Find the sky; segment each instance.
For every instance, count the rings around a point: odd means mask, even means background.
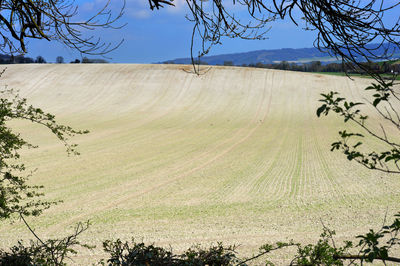
[[[126,0],[126,4],[123,17],[117,22],[115,26],[127,24],[122,29],[98,29],[89,33],[100,37],[106,43],[118,44],[122,40],[124,41],[118,49],[106,55],[106,60],[115,63],[155,63],[173,59],[190,57],[190,48],[193,23],[184,18],[188,11],[184,0],[175,0],[175,7],[167,6],[163,9],[151,11],[147,0]],[[266,49],[295,48],[306,48],[313,47],[313,42],[315,38],[315,32],[306,31],[289,21],[279,21],[270,24],[271,28],[266,36],[267,40],[258,40],[222,39],[222,44],[212,48],[209,55],[245,52]],[[76,58],[82,59],[80,54],[55,41],[38,40],[31,40],[28,45],[28,56],[35,58],[39,55],[43,56],[47,62],[55,62],[57,56],[61,56],[68,62]],[[96,13],[104,4],[106,0],[75,0],[76,5],[80,8],[76,19],[82,19]],[[110,7],[113,14],[117,14],[124,0],[112,0]],[[101,58],[101,56],[87,56],[91,58]]]

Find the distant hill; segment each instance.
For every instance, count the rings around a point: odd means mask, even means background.
[[[211,65],[223,64],[226,61],[232,61],[236,65],[248,64],[260,62],[265,64],[269,64],[274,63],[281,61],[304,61],[310,60],[311,62],[315,58],[324,59],[318,61],[333,61],[337,59],[328,56],[330,55],[321,52],[315,48],[303,48],[299,49],[285,48],[282,49],[268,50],[260,50],[241,53],[226,54],[211,56],[206,56],[200,59],[203,62],[205,62]],[[166,61],[169,62],[179,64],[191,64],[191,58],[180,58],[178,59],[170,60]]]
[[[305,63],[315,61],[320,61],[324,64],[336,62],[341,62],[327,53],[320,52],[317,48],[299,48],[297,49],[287,48],[282,49],[266,50],[260,50],[240,53],[226,54],[211,56],[206,56],[201,58],[201,61],[211,65],[222,64],[227,61],[231,61],[234,65],[238,65],[256,63],[270,64],[285,61],[297,63]],[[179,58],[177,59],[169,60],[162,63],[190,64],[192,59],[188,58]],[[394,53],[393,57],[400,57],[400,49],[394,46],[389,46],[389,50]],[[378,48],[377,53],[383,54],[384,48]],[[377,46],[373,44],[368,47]]]

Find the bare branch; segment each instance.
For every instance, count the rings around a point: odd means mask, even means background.
[[[194,28],[201,43],[200,56],[207,54],[212,46],[220,43],[223,37],[256,40],[265,39],[268,31],[270,22],[279,19],[289,18],[295,25],[299,26],[298,20],[304,20],[306,30],[317,31],[317,36],[313,44],[321,51],[326,52],[338,59],[342,59],[344,64],[355,70],[366,72],[382,84],[384,79],[370,67],[368,62],[387,59],[394,53],[395,49],[399,49],[400,26],[399,19],[392,25],[385,23],[385,12],[398,12],[399,2],[387,3],[383,0],[357,1],[304,0],[235,0],[231,3],[218,0],[186,0],[189,11],[188,19],[194,23]],[[173,0],[149,0],[151,9],[162,7],[162,4],[172,5]],[[235,9],[243,7],[247,9],[248,18],[243,21],[238,18]],[[298,18],[294,15],[298,10],[301,14]],[[191,38],[193,43],[196,38]]]
[[[47,1],[41,0],[37,1],[29,0],[5,0],[0,2],[0,40],[0,51],[4,52],[8,54],[23,53],[27,53],[26,42],[27,39],[44,39],[50,41],[54,40],[62,43],[68,47],[76,50],[84,54],[92,54],[103,55],[115,49],[120,46],[123,40],[116,44],[102,42],[100,37],[96,38],[86,32],[101,28],[111,28],[118,29],[125,25],[116,26],[116,22],[122,17],[125,6],[125,0],[123,0],[123,5],[116,15],[112,17],[111,8],[111,0],[108,0],[102,8],[92,16],[85,20],[79,22],[78,13],[78,7],[70,0],[53,0]]]

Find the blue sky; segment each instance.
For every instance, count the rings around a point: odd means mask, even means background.
[[[176,7],[166,7],[160,10],[151,11],[148,6],[148,0],[126,0],[125,14],[118,24],[127,24],[124,28],[117,30],[107,30],[101,29],[93,32],[96,36],[100,35],[103,41],[115,44],[124,39],[123,44],[116,50],[107,55],[112,63],[149,63],[190,56],[190,41],[193,24],[186,19],[187,10],[184,0],[175,0]],[[304,31],[301,27],[297,27],[290,21],[271,22],[271,29],[267,34],[268,39],[260,41],[251,41],[236,39],[222,39],[223,44],[214,47],[208,55],[243,52],[264,49],[297,48],[312,47],[316,32]],[[30,41],[28,55],[33,58],[41,54],[49,62],[54,62],[57,56],[63,56],[67,62],[76,58],[81,58],[80,54],[56,42],[50,42],[45,41]],[[75,2],[80,7],[78,16],[83,17],[93,14],[104,4],[106,0],[79,0]],[[118,12],[122,0],[112,0],[112,8],[114,13]],[[88,56],[95,59],[95,56]]]

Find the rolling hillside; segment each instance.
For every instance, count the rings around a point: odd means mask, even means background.
[[[320,92],[336,90],[353,99],[362,99],[363,90],[370,80],[291,72],[246,68],[212,67],[206,74],[198,76],[185,72],[191,66],[173,65],[10,65],[0,82],[16,89],[33,104],[56,115],[59,121],[79,129],[88,129],[92,133],[72,139],[79,145],[80,157],[68,157],[61,144],[46,130],[26,122],[15,122],[11,125],[40,149],[23,151],[23,159],[31,169],[38,168],[31,179],[33,183],[44,184],[47,199],[65,201],[50,209],[38,218],[28,219],[41,237],[57,236],[78,221],[92,220],[92,227],[81,238],[100,247],[95,252],[84,251],[76,263],[86,263],[101,258],[101,241],[108,238],[137,239],[172,247],[178,250],[196,243],[222,242],[241,244],[240,249],[245,254],[256,252],[259,245],[272,241],[292,239],[306,243],[314,240],[319,236],[322,227],[320,220],[339,233],[338,238],[363,232],[368,228],[381,225],[386,209],[389,216],[400,209],[400,178],[369,171],[345,159],[340,153],[330,152],[330,143],[336,140],[337,131],[342,128],[342,121],[333,117],[318,119],[315,114]],[[1,246],[6,247],[29,232],[19,223],[1,222],[0,227]],[[379,147],[373,141],[370,146]],[[371,218],[374,212],[379,217]]]
[[[341,63],[341,58],[332,57],[329,53],[320,51],[316,48],[283,48],[281,49],[260,50],[245,52],[228,54],[224,54],[209,56],[205,56],[201,58],[201,62],[204,62],[210,65],[222,65],[226,61],[233,62],[234,65],[251,64],[255,64],[259,62],[265,64],[269,64],[278,63],[282,61],[286,61],[299,64],[308,63],[315,61],[321,61],[322,64],[335,63]],[[389,43],[380,47],[378,44],[369,44],[367,47],[371,49],[373,48],[376,55],[382,55],[387,54],[388,57],[399,58],[400,54],[400,48]],[[168,60],[169,63],[182,64],[191,64],[191,58],[177,58],[179,59]],[[364,61],[364,58],[358,58],[359,61]],[[389,58],[382,58],[382,60],[386,60]]]
[[[320,52],[317,48],[301,48],[297,49],[289,48],[282,48],[284,49],[264,50],[259,50],[240,53],[226,54],[217,55],[211,56],[205,56],[201,58],[201,61],[207,63],[211,65],[222,65],[226,61],[230,61],[234,63],[234,65],[250,64],[254,64],[260,62],[265,64],[269,64],[276,63],[282,61],[288,61],[292,62],[305,63],[318,60],[324,62],[335,62],[339,61],[334,57],[330,57],[329,54]],[[191,64],[191,58],[179,58],[177,59],[167,61],[169,62],[173,62],[177,64]]]

